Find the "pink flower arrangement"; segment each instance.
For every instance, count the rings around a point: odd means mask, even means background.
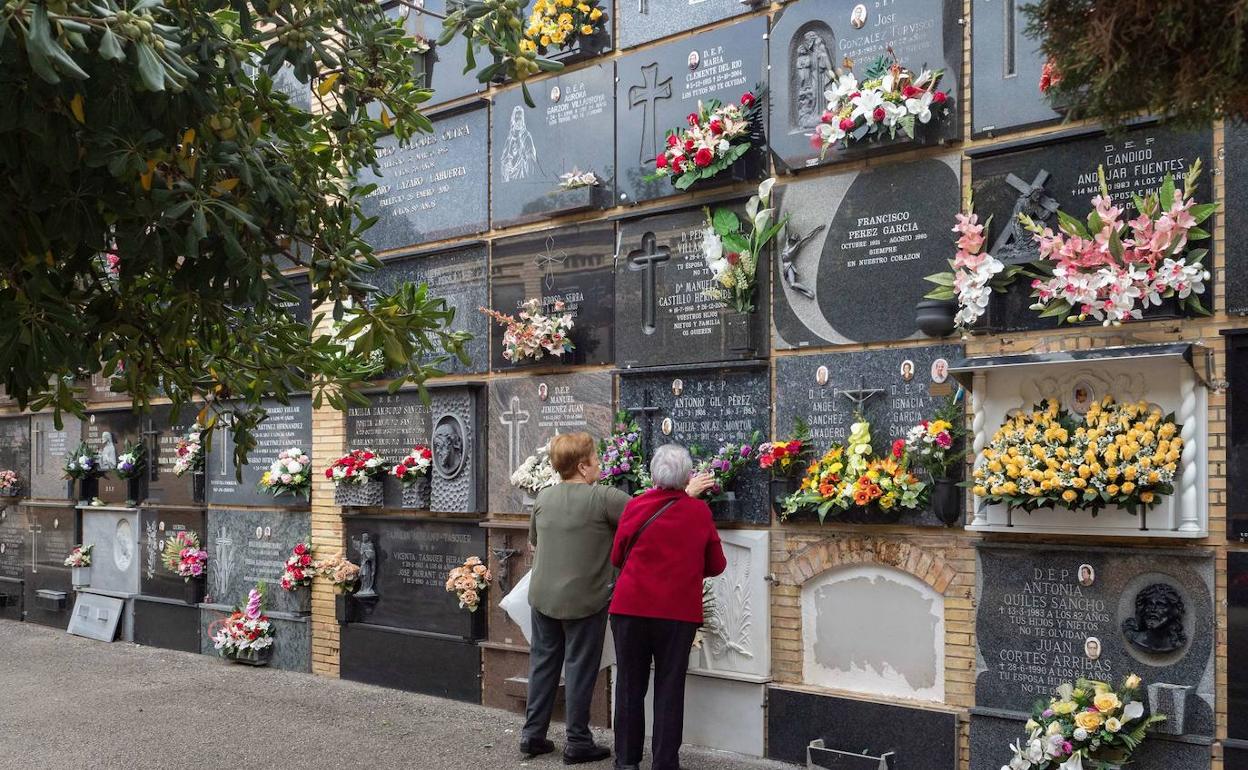
[[[459,601],[459,607],[474,612],[478,609],[483,594],[488,587],[492,577],[491,573],[479,557],[471,556],[460,566],[450,570],[445,586],[446,591],[456,593]]]
[[[1038,224],[1025,215],[1018,217],[1038,244],[1042,261],[1034,265],[1040,273],[1032,283],[1033,309],[1072,322],[1095,318],[1107,326],[1140,319],[1146,308],[1161,305],[1164,299],[1179,298],[1185,307],[1202,314],[1207,312],[1199,300],[1211,275],[1202,263],[1209,250],[1202,248],[1190,249],[1191,242],[1210,238],[1210,234],[1198,226],[1216,211],[1217,204],[1197,205],[1192,196],[1202,167],[1198,159],[1186,176],[1182,191],[1176,190],[1174,179],[1168,174],[1159,190],[1132,200],[1137,216],[1127,220],[1125,210],[1111,199],[1102,167],[1099,171],[1100,194],[1093,199],[1093,211],[1089,213],[1085,224],[1059,211],[1059,232]]]
[[[560,357],[575,348],[570,336],[574,321],[571,313],[565,312],[566,304],[561,300],[553,303],[552,313],[548,315],[542,312],[543,308],[541,300],[532,297],[524,302],[516,317],[483,307],[478,310],[506,327],[503,338],[503,356],[508,362],[516,363],[524,359],[540,360],[547,355]]]
[[[7,496],[16,496],[20,490],[20,479],[17,473],[12,470],[0,470],[0,495]]]
[[[424,445],[418,444],[398,463],[394,466],[391,472],[399,481],[406,485],[413,484],[426,475],[431,467],[432,455],[430,448]]]
[[[197,534],[189,531],[180,531],[165,541],[162,556],[162,563],[168,570],[177,574],[187,580],[205,575],[208,554],[202,548]]]
[[[1007,266],[989,253],[984,247],[991,219],[981,224],[973,209],[973,205],[968,200],[967,213],[958,213],[953,231],[957,236],[955,257],[949,261],[951,271],[927,276],[925,280],[934,283],[939,287],[926,295],[927,299],[956,301],[959,306],[954,320],[958,328],[965,330],[972,326],[986,313],[993,290],[1001,293],[1021,270],[1018,266]]]
[[[313,563],[311,548],[308,544],[300,542],[293,547],[290,557],[286,561],[284,571],[280,579],[282,589],[293,592],[300,587],[311,585],[316,573],[316,568]]]
[[[250,590],[247,605],[241,610],[236,607],[228,619],[214,623],[211,630],[214,647],[223,658],[255,658],[263,650],[272,645],[275,630],[268,616],[263,613],[263,596],[260,590],[254,588]]]
[[[729,167],[751,149],[751,124],[761,113],[761,98],[752,92],[746,92],[740,97],[739,102],[726,104],[714,99],[704,103],[699,101],[697,111],[687,117],[688,128],[667,131],[666,148],[657,156],[655,172],[645,179],[650,180],[672,176],[674,186],[681,190],[687,189],[696,181],[712,177]]]

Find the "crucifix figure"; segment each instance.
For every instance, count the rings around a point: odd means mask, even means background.
[[[993,245],[992,250],[995,257],[1007,265],[1027,263],[1036,260],[1037,254],[1030,238],[1018,218],[1021,213],[1038,222],[1045,222],[1055,215],[1059,208],[1058,202],[1046,193],[1044,187],[1050,175],[1047,171],[1042,169],[1037,174],[1033,182],[1028,184],[1012,173],[1007,175],[1006,182],[1019,193],[1009,220],[1005,225]]]
[[[644,84],[629,86],[629,110],[640,106],[643,110],[639,157],[639,164],[644,166],[653,163],[658,155],[659,139],[657,125],[657,101],[661,99],[670,99],[672,95],[672,78],[668,77],[660,82],[658,72],[658,62],[640,67]]]
[[[804,236],[786,233],[786,241],[781,253],[782,271],[783,280],[786,286],[808,298],[814,299],[814,293],[800,282],[800,278],[795,263],[798,254],[807,243],[827,227],[821,224]]]
[[[498,564],[497,575],[498,582],[504,593],[509,592],[511,587],[508,564],[509,560],[518,555],[521,551],[505,546],[491,548],[491,552]]]
[[[652,404],[650,390],[643,390],[643,397],[641,406],[627,408],[623,410],[638,418],[642,428],[643,446],[648,453],[653,450],[652,440],[651,417],[661,412],[661,407]]]
[[[499,417],[501,423],[507,428],[508,436],[509,471],[514,472],[522,462],[520,442],[520,427],[530,420],[530,413],[520,409],[520,398],[513,395],[510,400],[508,411],[503,412]]]
[[[555,252],[553,236],[547,238],[545,251],[537,255],[535,262],[537,268],[543,272],[545,289],[549,291],[553,289],[554,279],[554,272],[556,265],[562,267],[567,258],[567,252],[561,249]]]
[[[643,332],[648,335],[654,334],[657,329],[657,281],[656,266],[671,260],[671,250],[665,246],[656,248],[656,235],[652,232],[646,232],[642,238],[642,248],[628,253],[628,269],[633,272],[645,271],[643,287]]]
[[[835,390],[835,395],[845,397],[851,402],[855,404],[855,413],[861,413],[865,404],[872,398],[885,393],[884,389],[869,389],[865,388],[865,378],[860,378],[860,386],[856,389]]]

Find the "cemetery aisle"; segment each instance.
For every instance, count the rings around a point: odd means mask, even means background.
[[[0,623],[0,648],[7,652],[0,673],[0,709],[6,725],[0,733],[0,769],[58,767],[125,767],[136,770],[187,762],[201,768],[234,767],[253,762],[272,763],[275,753],[326,767],[401,767],[417,770],[468,766],[481,769],[563,767],[557,754],[524,762],[516,750],[522,717],[498,710],[401,691],[268,668],[257,669],[225,664],[211,657],[122,643],[103,644],[30,623]],[[687,748],[682,754],[684,770],[762,770],[784,766]],[[596,738],[610,746],[611,734],[600,731]],[[561,743],[561,725],[556,725],[551,737]],[[586,767],[611,767],[607,762]]]

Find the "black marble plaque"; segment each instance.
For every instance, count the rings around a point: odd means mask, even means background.
[[[291,399],[290,405],[283,405],[275,401],[266,401],[263,405],[269,415],[255,430],[256,445],[249,454],[247,464],[242,470],[242,481],[236,480],[233,439],[224,425],[214,433],[211,450],[207,462],[207,493],[209,502],[220,505],[290,506],[303,507],[308,503],[303,497],[286,495],[275,497],[267,491],[257,488],[261,477],[283,449],[297,448],[312,456],[311,426],[312,410],[310,397],[299,396]],[[312,473],[323,471],[323,467],[312,457]]]
[[[1171,129],[1152,126],[1136,129],[1117,137],[1098,135],[1076,137],[1057,144],[1031,145],[1010,153],[972,158],[972,174],[975,208],[981,222],[992,216],[992,230],[986,233],[990,253],[1007,264],[1029,262],[1040,258],[1031,234],[1014,225],[1021,210],[1057,230],[1057,216],[1049,212],[1054,203],[1066,213],[1082,221],[1092,209],[1092,198],[1099,194],[1097,167],[1104,166],[1111,197],[1125,208],[1124,219],[1135,218],[1129,196],[1157,190],[1167,173],[1174,176],[1178,185],[1198,157],[1204,167],[1195,198],[1199,204],[1212,202],[1212,131],[1178,133]],[[1000,332],[1054,328],[1059,319],[1040,317],[1039,312],[1030,310],[1032,300],[1029,280],[1016,280],[1006,294],[994,294],[985,325]],[[1174,313],[1170,305],[1151,309],[1149,316]],[[1207,307],[1211,302],[1212,292],[1208,281],[1204,301]],[[1212,249],[1213,240],[1201,241],[1199,247]],[[1211,232],[1212,218],[1202,226]],[[1212,253],[1205,261],[1206,266],[1213,264]]]
[[[162,555],[166,544],[181,532],[189,532],[198,536],[201,548],[207,551],[208,543],[204,511],[173,508],[145,508],[140,513],[139,551],[140,571],[140,590],[143,595],[183,600],[186,586],[184,578],[167,569],[162,562]]]
[[[132,396],[128,393],[112,391],[113,377],[107,377],[98,372],[91,375],[86,391],[86,400],[92,403],[115,403],[124,402],[128,403],[132,401]]]
[[[70,496],[67,480],[64,475],[64,463],[69,453],[77,448],[83,436],[83,422],[71,415],[62,414],[63,430],[56,430],[54,416],[50,413],[33,414],[30,419],[31,441],[31,474],[30,497],[51,500],[67,500]]]
[[[302,588],[292,592],[281,589],[280,582],[285,563],[297,543],[311,544],[311,523],[309,513],[259,510],[223,510],[213,509],[208,511],[205,524],[207,532],[204,548],[209,554],[205,602],[225,607],[245,604],[251,589],[262,583],[266,584],[265,609],[280,612],[299,612],[302,595],[311,589]],[[314,559],[328,555],[316,553]]]
[[[121,504],[134,499],[131,495],[131,486],[128,480],[118,478],[116,474],[117,458],[124,453],[130,444],[142,440],[143,422],[140,416],[127,409],[114,411],[89,413],[84,429],[84,440],[99,456],[101,469],[105,471],[98,484],[98,495],[102,501],[112,504]]]
[[[799,181],[780,189],[780,212],[792,217],[781,239],[810,237],[790,258],[796,273],[786,278],[784,260],[775,260],[775,346],[780,349],[921,338],[914,307],[932,287],[923,277],[946,269],[954,248],[950,231],[959,208],[959,157],[955,155],[893,164],[856,172]]]
[[[1165,732],[1212,737],[1214,726],[1214,563],[1210,553],[1113,549],[1004,544],[978,547],[976,638],[978,663],[975,702],[980,707],[1029,713],[1034,701],[1049,696],[1058,686],[1079,676],[1117,684],[1132,672],[1142,676],[1146,687],[1162,683],[1187,688],[1184,723],[1171,722]],[[1099,640],[1099,658],[1088,655],[1088,638]],[[1156,628],[1143,643],[1134,627]],[[1166,645],[1152,640],[1166,638]]]
[[[505,482],[527,457],[558,434],[588,432],[598,441],[611,432],[613,391],[611,375],[604,372],[584,372],[546,377],[495,379],[490,390],[489,418],[490,426],[489,476],[496,482],[491,484],[490,511],[494,513],[519,513],[525,510],[526,493]]]
[[[296,321],[305,325],[312,325],[312,310],[310,281],[305,277],[290,277],[286,282],[274,285],[287,296],[285,298],[276,300],[275,305]]]
[[[992,710],[981,712],[972,707],[970,723],[970,770],[998,770],[1014,756],[1009,746],[1027,737],[1025,718],[1009,719]],[[1133,754],[1129,766],[1133,770],[1208,770],[1211,766],[1211,741],[1187,738],[1175,740],[1159,734],[1159,730],[1154,729],[1143,746]],[[1228,760],[1224,765],[1225,770],[1243,770]]]
[[[753,352],[740,350],[726,322],[735,311],[725,303],[706,294],[714,282],[701,247],[706,216],[700,208],[623,221],[620,228],[616,265],[616,310],[615,317],[616,361],[622,368],[721,361],[767,355],[766,329],[769,265],[767,254],[760,258],[755,295],[756,310],[746,321]]]
[[[197,653],[201,651],[202,642],[200,638],[201,624],[201,611],[198,605],[189,605],[176,601],[137,596],[133,601],[134,625],[134,642],[139,645]]]
[[[572,313],[574,324],[571,335],[575,348],[557,359],[547,355],[537,361],[526,359],[514,364],[503,358],[502,342],[505,326],[491,320],[492,366],[497,371],[529,366],[548,366],[556,364],[600,364],[612,361],[614,334],[613,322],[615,307],[615,230],[613,224],[588,224],[548,230],[496,241],[493,246],[491,270],[491,307],[514,317],[528,299],[540,299],[544,312],[553,313],[555,303],[562,301],[565,305],[564,313]]]
[[[404,391],[394,394],[381,393],[369,395],[371,403],[366,407],[350,407],[347,414],[347,449],[371,449],[391,464],[396,464],[409,453],[416,444],[431,445],[431,408],[423,403],[416,392]],[[385,481],[385,507],[398,508],[402,503],[402,484],[388,474]]]
[[[446,591],[445,584],[450,570],[461,565],[472,555],[487,560],[486,531],[475,522],[404,517],[344,516],[348,559],[364,568],[365,562],[361,548],[375,551],[375,598],[366,596],[367,583],[362,578],[360,589],[353,598],[360,623],[434,633],[465,639],[484,638],[486,596],[476,614],[459,608],[455,593]]]
[[[151,413],[145,416],[143,433],[148,453],[146,503],[167,506],[201,506],[205,503],[204,495],[205,475],[188,472],[180,477],[174,474],[178,443],[196,430],[196,419],[200,406],[195,404],[188,404],[182,408],[176,421],[172,419],[172,408],[167,405],[152,406]]]
[[[632,412],[641,424],[647,457],[651,456],[654,448],[665,443],[678,443],[690,448],[698,448],[703,456],[713,455],[725,443],[749,442],[755,430],[766,440],[770,429],[770,404],[768,374],[765,369],[747,371],[735,370],[622,376],[620,380],[620,409]],[[736,505],[715,504],[712,508],[717,520],[761,524],[770,522],[770,505],[767,499],[767,478],[757,464],[752,463],[738,475],[733,489]]]
[[[475,703],[480,703],[482,690],[481,673],[482,669],[481,648],[473,643],[435,637],[366,624],[352,623],[341,629],[341,675],[343,679],[432,695],[437,697]]]
[[[622,48],[631,48],[647,42],[691,30],[698,27],[746,13],[761,7],[762,3],[749,0],[630,0],[626,0],[616,6],[620,32],[619,43]]]
[[[971,18],[973,39],[971,76],[974,98],[972,104],[972,131],[975,136],[993,135],[1058,121],[1062,115],[1051,108],[1048,98],[1038,89],[1045,58],[1037,42],[1026,35],[1028,20],[1024,13],[1025,0],[979,0],[974,6]]]
[[[393,137],[385,137],[379,142],[378,161],[380,176],[366,169],[358,176],[361,184],[377,183],[377,188],[365,197],[362,207],[366,216],[375,216],[379,219],[364,236],[376,251],[383,251],[406,247],[440,239],[483,232],[488,228],[488,111],[482,107],[446,113],[434,119],[432,133],[414,135],[405,147]]]
[[[476,245],[444,252],[387,260],[379,270],[367,276],[366,281],[381,289],[383,293],[392,293],[405,283],[428,284],[430,296],[442,299],[456,312],[450,330],[468,332],[473,337],[464,347],[470,361],[466,364],[453,356],[440,366],[446,373],[473,373],[487,371],[488,365],[489,320],[477,310],[488,303],[486,245]]]
[[[67,626],[73,601],[71,570],[64,566],[64,560],[79,541],[78,514],[73,507],[26,505],[22,507],[26,514],[24,603],[27,621],[62,628]],[[63,606],[58,606],[62,594],[65,602]]]
[[[442,33],[442,18],[460,4],[455,0],[422,0],[417,4],[431,13],[423,13],[403,5],[391,5],[386,12],[393,18],[403,17],[405,30],[408,35],[421,37],[431,45],[430,51],[415,57],[414,66],[418,84],[433,90],[433,97],[429,103],[438,104],[479,92],[485,87],[476,77],[477,68],[465,73],[467,41],[459,35],[444,45],[434,45]],[[482,53],[478,56],[478,66],[486,65],[486,54]]]
[[[1248,552],[1236,551],[1227,554],[1228,589],[1227,676],[1227,688],[1228,736],[1237,739],[1248,739]]]
[[[495,227],[505,227],[566,214],[611,206],[614,198],[614,173],[613,152],[615,109],[614,66],[609,62],[528,84],[536,108],[526,107],[520,87],[513,88],[496,95],[493,110],[491,178],[492,190],[491,217]],[[568,191],[561,187],[561,174],[593,172],[600,184]]]
[[[0,499],[0,577],[18,579],[23,578],[26,564],[25,545],[28,527],[26,509],[10,499]]]
[[[1243,203],[1248,203],[1248,127],[1241,123],[1227,122],[1225,130],[1225,191],[1222,203],[1223,211],[1214,217],[1220,227],[1225,223],[1226,233],[1225,277],[1226,311],[1232,314],[1248,314],[1248,247],[1245,240],[1248,236],[1248,226],[1240,216],[1225,217],[1225,210],[1241,211]]]
[[[19,483],[18,496],[30,495],[31,476],[30,418],[25,416],[0,418],[0,470],[12,470],[18,475]],[[0,498],[0,503],[4,503],[4,498]]]
[[[956,0],[899,0],[865,3],[855,0],[803,0],[786,5],[776,18],[771,31],[770,105],[769,144],[783,167],[793,170],[841,161],[871,153],[903,150],[961,138],[961,120],[958,95],[963,54],[962,4]],[[829,105],[824,94],[832,81],[831,68],[844,72],[846,58],[854,62],[852,70],[861,82],[866,69],[891,47],[899,63],[917,74],[925,69],[945,71],[937,88],[948,95],[949,115],[916,126],[916,139],[910,140],[899,132],[897,138],[874,142],[852,143],[847,147],[831,149],[822,157],[810,137]]]
[[[766,41],[767,23],[765,18],[753,18],[728,27],[702,33],[694,38],[675,41],[619,59],[616,108],[617,137],[616,156],[618,201],[633,203],[671,195],[678,192],[667,177],[648,182],[643,179],[655,171],[655,158],[664,146],[666,131],[687,126],[686,117],[697,109],[698,102],[718,99],[725,103],[738,101],[742,94],[765,82]],[[706,9],[725,4],[722,0],[701,4]],[[716,180],[730,181],[726,170]]]
[[[1226,376],[1229,383],[1227,410],[1227,509],[1229,520],[1228,538],[1248,543],[1248,333],[1226,333]]]

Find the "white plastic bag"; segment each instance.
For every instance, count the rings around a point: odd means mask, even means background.
[[[507,615],[520,629],[526,641],[532,644],[532,631],[531,608],[528,597],[530,578],[530,573],[526,573],[516,584],[509,593],[500,600],[499,605]],[[612,632],[608,629],[605,635],[600,669],[607,668],[615,664],[615,652]]]

